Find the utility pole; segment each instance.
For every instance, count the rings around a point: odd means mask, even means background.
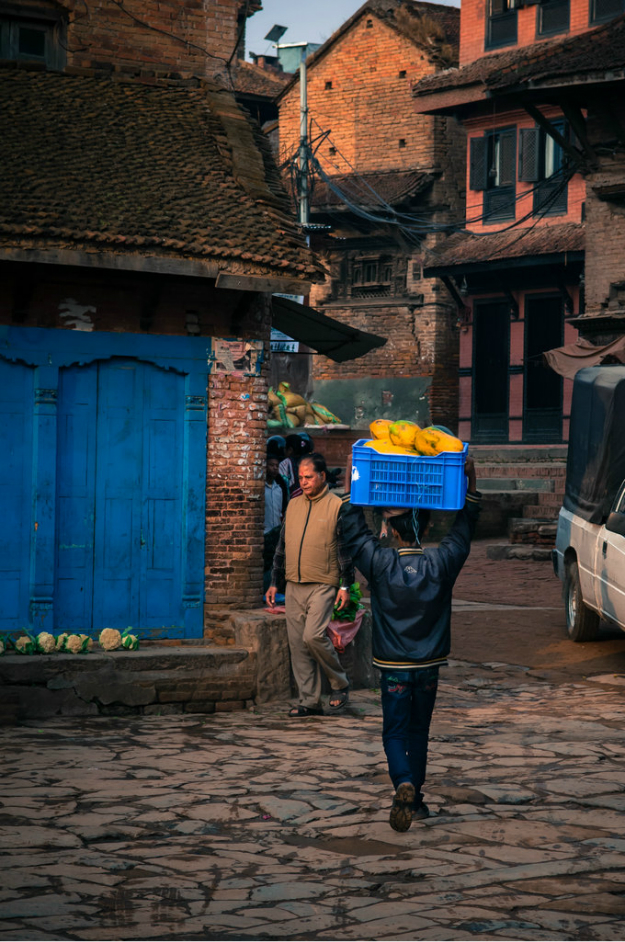
[[[300,134],[299,157],[299,224],[306,227],[309,223],[308,163],[308,119],[306,55],[304,46],[302,50],[302,56],[299,68],[300,82]]]
[[[308,119],[306,55],[307,42],[279,44],[279,40],[287,28],[276,24],[264,38],[272,42],[276,50],[288,48],[301,48],[301,58],[299,67],[300,89],[300,138],[298,152],[297,192],[298,202],[298,223],[305,228],[309,225],[309,193],[308,184],[309,162]]]

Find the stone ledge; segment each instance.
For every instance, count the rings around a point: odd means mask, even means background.
[[[223,647],[203,642],[181,644],[148,642],[138,651],[95,651],[89,654],[18,655],[10,654],[0,657],[0,722],[13,722],[50,716],[162,714],[185,712],[210,713],[242,709],[251,704],[288,699],[293,692],[285,617],[259,610],[225,611],[217,615],[217,623],[227,628],[234,643]],[[377,681],[371,663],[371,621],[368,611],[355,641],[348,649],[345,665],[352,687],[373,686]]]

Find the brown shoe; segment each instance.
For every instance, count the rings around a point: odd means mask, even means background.
[[[404,832],[410,828],[413,816],[413,809],[415,797],[415,789],[413,784],[409,782],[399,784],[394,797],[389,820],[390,825],[395,831]]]

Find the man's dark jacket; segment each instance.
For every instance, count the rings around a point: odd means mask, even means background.
[[[355,565],[369,583],[373,623],[373,664],[381,670],[400,670],[419,669],[443,663],[449,653],[452,591],[456,579],[470,552],[470,543],[480,509],[480,495],[468,494],[464,508],[459,511],[451,528],[437,548],[408,547],[397,550],[383,547],[367,527],[362,508],[352,505],[346,497],[341,514],[344,544]]]

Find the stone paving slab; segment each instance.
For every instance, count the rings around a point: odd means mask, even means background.
[[[210,940],[519,939],[611,940],[625,938],[625,776],[625,691],[585,682],[558,684],[542,681],[521,668],[456,662],[444,673],[432,730],[427,797],[433,816],[398,835],[387,825],[391,793],[381,743],[381,711],[377,691],[356,692],[349,715],[291,721],[285,715],[286,703],[267,704],[250,711],[196,716],[54,718],[0,730],[4,772],[0,784],[0,940]]]

